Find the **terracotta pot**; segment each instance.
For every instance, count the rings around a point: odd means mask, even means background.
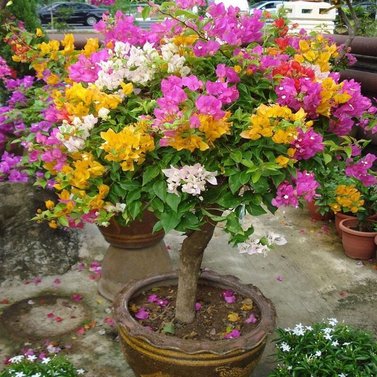
[[[275,326],[275,311],[271,302],[263,296],[259,289],[251,285],[241,284],[238,279],[230,276],[222,276],[207,270],[200,275],[200,283],[218,287],[222,289],[230,289],[252,299],[261,311],[261,320],[257,327],[250,332],[242,335],[238,338],[218,341],[183,339],[153,332],[139,324],[131,315],[128,310],[128,303],[131,298],[145,290],[155,287],[177,285],[177,274],[173,273],[152,277],[142,280],[128,283],[117,297],[114,306],[115,319],[117,323],[123,351],[128,363],[137,377],[157,376],[164,377],[214,377],[227,376],[248,377],[260,359],[266,344],[267,335],[271,333]]]
[[[107,242],[109,242],[112,246],[126,249],[131,248],[142,248],[151,246],[163,239],[164,235],[163,230],[153,233],[153,228],[157,220],[154,214],[148,211],[145,211],[141,220],[137,220],[125,227],[120,225],[112,218],[108,227],[99,226],[99,229]]]
[[[311,218],[318,221],[327,221],[331,219],[332,218],[332,214],[330,213],[326,213],[325,215],[321,215],[318,210],[318,207],[316,206],[314,201],[309,201],[311,202],[307,202],[307,208]]]
[[[350,219],[357,220],[357,217],[355,216],[345,214],[341,212],[337,212],[336,214],[335,212],[335,225],[337,232],[340,237],[342,237],[342,232],[339,225],[340,225],[340,222],[344,219]],[[371,216],[369,216],[368,219],[371,220],[377,220],[377,214]]]
[[[98,283],[98,290],[101,295],[112,301],[127,282],[133,279],[141,279],[148,276],[172,271],[172,264],[165,244],[163,240],[164,235],[163,231],[152,233],[153,227],[157,220],[155,216],[150,212],[145,212],[141,221],[136,221],[125,227],[119,225],[116,221],[112,219],[108,227],[98,227],[106,240],[110,243],[102,262],[102,266],[101,277]]]
[[[336,230],[339,236],[342,237],[342,233],[340,227],[340,222],[345,219],[350,219],[357,220],[356,216],[347,215],[341,212],[337,212],[336,214],[335,212],[335,224]]]
[[[351,258],[356,259],[367,260],[373,258],[375,255],[376,249],[376,245],[374,241],[375,237],[377,236],[377,232],[368,232],[360,231],[356,230],[359,222],[357,219],[343,219],[340,223],[339,227],[340,227],[342,234],[342,242],[345,254]]]

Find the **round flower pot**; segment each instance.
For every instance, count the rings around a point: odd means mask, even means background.
[[[136,221],[125,227],[118,224],[115,220],[111,219],[109,227],[98,227],[106,241],[110,243],[102,262],[101,278],[98,283],[98,290],[101,295],[110,300],[113,301],[116,295],[129,280],[136,279],[141,279],[148,276],[172,271],[172,266],[170,258],[163,239],[164,235],[163,231],[153,233],[153,227],[157,220],[151,212],[146,211],[140,221]]]
[[[177,285],[178,278],[176,273],[166,274],[128,283],[116,298],[114,306],[114,315],[118,327],[122,349],[128,363],[137,377],[155,376],[168,377],[212,377],[227,376],[248,377],[256,366],[264,350],[268,334],[272,332],[275,326],[275,311],[271,302],[263,296],[259,289],[251,285],[241,284],[238,279],[230,276],[223,276],[207,271],[202,273],[199,279],[200,284],[206,284],[232,290],[252,299],[255,305],[260,309],[261,319],[257,327],[235,339],[227,339],[215,341],[203,340],[183,339],[154,332],[138,323],[132,316],[128,309],[128,304],[131,298],[136,296],[145,290],[156,287]]]
[[[340,228],[340,222],[345,219],[351,219],[355,220],[357,219],[356,216],[348,215],[341,212],[336,212],[335,215],[335,224],[336,230],[340,238],[341,236],[342,238],[342,232]]]
[[[373,258],[376,252],[376,245],[374,240],[377,235],[377,231],[366,232],[357,230],[359,222],[357,219],[343,219],[340,223],[339,227],[342,233],[342,242],[345,253],[348,257],[355,259],[367,260]]]
[[[326,221],[330,220],[332,216],[331,213],[327,213],[324,215],[320,214],[318,210],[318,207],[316,206],[314,201],[309,201],[311,202],[307,202],[307,208],[311,218],[314,220],[319,221]]]
[[[339,236],[342,237],[342,232],[340,228],[340,222],[344,219],[350,219],[357,220],[357,217],[355,216],[350,215],[342,213],[343,212],[338,212],[336,213],[335,214],[335,224],[336,230]],[[371,216],[369,216],[368,219],[373,220],[377,220],[377,214]]]

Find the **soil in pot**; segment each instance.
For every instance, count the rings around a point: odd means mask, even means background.
[[[188,324],[178,322],[174,318],[177,287],[175,286],[155,288],[143,292],[129,302],[129,308],[130,312],[139,323],[153,331],[170,335],[183,339],[210,340],[218,340],[230,338],[237,338],[241,334],[247,332],[256,327],[260,320],[260,310],[251,299],[235,293],[234,291],[221,289],[217,287],[205,285],[200,285],[198,291],[196,306],[196,314],[195,319],[192,323]]]

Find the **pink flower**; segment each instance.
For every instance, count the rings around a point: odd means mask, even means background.
[[[232,339],[240,337],[241,334],[239,330],[235,329],[233,329],[233,330],[225,334],[224,339]]]
[[[257,322],[257,318],[255,317],[254,313],[251,313],[247,319],[246,318],[245,323],[249,324],[253,324]]]
[[[277,191],[276,197],[272,200],[272,203],[275,207],[288,206],[298,207],[298,203],[297,194],[295,191],[293,186],[287,182],[283,182],[278,186]]]
[[[211,115],[216,119],[220,119],[224,117],[225,113],[221,108],[222,108],[222,102],[217,98],[211,95],[200,95],[197,99],[195,103],[195,104],[199,111],[203,114]]]
[[[72,295],[71,298],[72,300],[78,302],[82,300],[83,298],[84,297],[79,294],[76,293]]]
[[[227,290],[222,292],[222,295],[226,303],[231,304],[236,302],[236,298],[235,293],[231,290]]]
[[[198,302],[196,302],[195,305],[195,311],[200,311],[202,307],[202,304]]]
[[[135,318],[139,319],[140,320],[144,320],[149,318],[149,311],[142,307],[135,313]]]

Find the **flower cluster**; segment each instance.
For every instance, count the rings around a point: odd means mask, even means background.
[[[103,46],[91,38],[82,50],[75,50],[73,36],[67,34],[62,41],[41,42],[28,48],[26,56],[36,72],[36,82],[26,78],[16,84],[26,90],[29,84],[38,99],[40,119],[27,118],[25,109],[29,107],[28,94],[19,90],[12,92],[6,107],[17,103],[22,109],[18,116],[7,108],[0,109],[1,130],[12,120],[12,133],[16,128],[25,151],[21,162],[5,153],[2,177],[14,176],[12,169],[22,169],[44,187],[54,187],[58,200],[37,213],[36,220],[48,220],[51,226],[82,226],[86,221],[106,226],[112,217],[124,225],[140,216],[148,208],[159,220],[154,229],[186,231],[199,229],[207,221],[222,222],[233,243],[245,243],[254,229],[241,226],[244,213],[259,215],[286,205],[297,206],[316,197],[322,184],[317,169],[343,160],[352,179],[372,185],[376,177],[370,174],[372,158],[363,158],[349,152],[357,149],[347,134],[352,127],[374,128],[373,118],[377,111],[371,100],[361,95],[360,85],[352,80],[341,81],[336,72],[340,49],[329,38],[294,30],[282,16],[267,22],[268,15],[258,10],[246,15],[234,7],[227,8],[222,4],[210,4],[201,15],[190,8],[204,5],[201,0],[149,4],[142,12],[147,17],[149,11],[161,19],[146,30],[139,28],[132,17],[118,12],[113,16],[105,15],[95,28],[105,37]]]
[[[331,318],[324,322],[320,322],[309,326],[305,326],[300,323],[291,329],[277,329],[278,337],[276,341],[278,366],[271,375],[271,377],[285,376],[286,377],[298,375],[303,376],[345,377],[358,376],[374,376],[377,372],[377,365],[375,362],[377,355],[377,343],[371,334],[366,331],[360,330],[344,324],[339,324],[335,318]]]
[[[8,360],[8,365],[0,374],[1,377],[54,377],[52,376],[60,377],[77,377],[85,373],[85,369],[76,369],[66,358],[59,356],[55,356],[51,358],[40,355],[40,357],[34,354],[29,354],[27,355],[18,355],[13,357]]]

